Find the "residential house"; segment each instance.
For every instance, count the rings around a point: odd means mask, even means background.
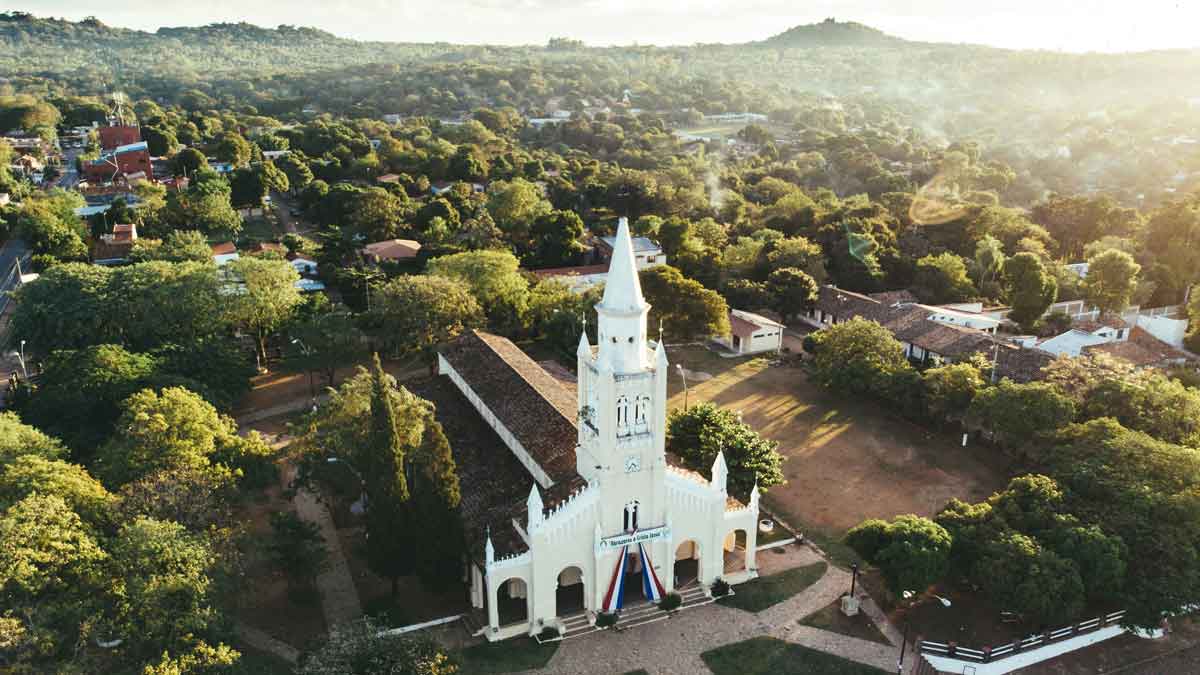
[[[397,262],[415,259],[421,250],[421,244],[413,240],[401,239],[390,239],[368,244],[361,249],[361,254],[365,260],[378,264],[384,262]]]
[[[232,242],[223,242],[211,246],[213,254],[214,263],[220,268],[229,262],[240,258],[236,245]]]
[[[127,260],[138,237],[137,229],[135,224],[115,224],[111,233],[103,234],[97,239],[93,241],[91,254],[94,263],[100,265],[117,264]]]
[[[1113,317],[1106,317],[1100,320],[1090,320],[1076,321],[1068,331],[1037,344],[1039,348],[1054,355],[1079,356],[1086,347],[1127,340],[1129,332],[1129,326],[1124,320]]]
[[[636,266],[639,271],[667,263],[667,259],[658,243],[646,237],[632,237]],[[603,262],[611,259],[616,238],[611,236],[599,238],[596,244],[596,253]]]
[[[804,320],[818,328],[843,322],[857,317],[877,322],[889,330],[902,345],[906,356],[915,363],[926,364],[934,361],[957,362],[979,353],[995,363],[997,377],[1007,377],[1016,381],[1028,381],[1040,377],[1041,368],[1053,360],[1053,355],[1040,349],[1024,347],[994,336],[995,320],[985,315],[948,307],[931,306],[908,301],[912,296],[906,291],[891,292],[869,295],[850,292],[829,285],[821,287],[817,301]]]
[[[782,342],[785,325],[758,314],[732,308],[729,313],[731,332],[729,336],[714,336],[714,340],[738,354],[746,355],[767,352],[779,352],[782,348]]]
[[[1128,339],[1084,346],[1082,350],[1083,355],[1104,354],[1127,361],[1138,368],[1158,368],[1174,366],[1194,360],[1193,356],[1168,344],[1140,326],[1135,326],[1130,330]]]

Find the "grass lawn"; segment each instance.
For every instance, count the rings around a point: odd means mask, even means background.
[[[743,413],[743,419],[765,437],[779,442],[787,484],[771,487],[763,497],[766,508],[827,551],[840,566],[854,560],[853,552],[839,543],[845,531],[867,518],[887,518],[906,513],[931,516],[953,497],[976,502],[1003,488],[1011,474],[1007,460],[993,450],[977,447],[961,448],[951,436],[926,430],[899,419],[875,402],[838,397],[809,382],[803,369],[790,366],[770,366],[765,359],[724,359],[701,347],[669,349],[668,358],[688,370],[688,403],[707,401]],[[670,409],[684,407],[683,382],[675,373],[669,382]]]
[[[827,569],[827,563],[819,562],[813,564],[762,577],[737,586],[734,595],[724,597],[719,600],[721,604],[751,612],[761,611],[790,598],[810,586],[822,577]]]
[[[539,644],[531,638],[521,638],[492,643],[487,642],[469,647],[458,652],[459,675],[481,675],[517,672],[544,667],[557,650],[559,642]]]
[[[849,617],[842,613],[839,599],[815,613],[803,619],[798,623],[808,626],[886,645],[891,644],[865,613],[860,612],[857,616]]]
[[[884,675],[886,671],[860,664],[770,637],[758,637],[728,645],[702,653],[701,657],[715,675],[794,675],[819,673],[823,675]]]

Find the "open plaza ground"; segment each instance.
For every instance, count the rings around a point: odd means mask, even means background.
[[[994,450],[977,446],[959,447],[954,438],[922,429],[890,414],[873,401],[851,400],[834,395],[811,383],[802,367],[771,363],[766,359],[726,359],[702,347],[669,349],[669,358],[688,372],[687,404],[709,401],[722,407],[742,411],[743,419],[761,434],[779,443],[787,484],[770,488],[764,500],[768,509],[827,548],[836,557],[849,554],[836,545],[845,531],[867,518],[889,518],[906,512],[930,517],[950,499],[980,500],[1006,485],[1009,475],[1007,460]],[[683,382],[676,369],[670,387],[672,409],[685,406]]]

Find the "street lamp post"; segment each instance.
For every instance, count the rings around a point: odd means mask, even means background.
[[[897,675],[903,675],[903,665],[910,627],[910,623],[906,617],[905,626],[897,669]],[[948,598],[935,594],[930,594],[939,600],[943,607],[948,608],[952,606],[952,602]],[[907,600],[911,599],[917,595],[915,591],[905,590],[902,594],[903,599]]]
[[[688,409],[688,391],[687,382],[686,371],[681,364],[676,364],[676,367],[681,377],[683,384],[685,399],[685,413]]]
[[[28,375],[25,357],[25,348],[26,340],[22,339],[20,342],[19,358],[22,371],[24,378],[28,381]]]
[[[308,362],[307,367],[311,401],[315,412],[316,406],[316,397],[312,364]],[[302,352],[307,358],[311,358],[312,350],[298,338],[291,339],[291,343],[299,346]]]

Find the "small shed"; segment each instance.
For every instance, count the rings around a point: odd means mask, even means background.
[[[716,336],[716,341],[726,346],[736,353],[746,355],[767,352],[779,352],[782,348],[783,332],[785,328],[782,324],[763,316],[742,310],[731,309],[729,315],[731,334],[727,336]]]

